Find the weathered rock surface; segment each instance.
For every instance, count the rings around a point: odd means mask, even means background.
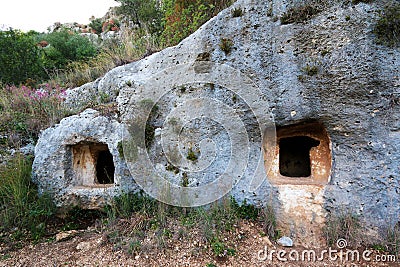
[[[207,23],[177,46],[162,51],[140,61],[113,69],[97,81],[69,91],[66,104],[76,109],[106,93],[112,102],[117,102],[120,115],[119,122],[101,116],[92,110],[64,119],[59,125],[43,132],[37,146],[33,174],[42,191],[50,191],[61,205],[81,201],[86,206],[93,207],[102,203],[104,198],[118,194],[123,189],[138,190],[134,182],[138,177],[131,177],[125,161],[118,156],[118,144],[122,139],[120,134],[125,125],[141,116],[140,103],[152,98],[149,81],[154,77],[164,77],[173,74],[178,65],[188,64],[197,73],[209,73],[207,65],[195,65],[200,61],[224,64],[248,76],[261,91],[260,99],[265,99],[278,127],[313,121],[323,124],[330,139],[331,170],[324,170],[329,176],[325,184],[313,185],[296,181],[296,177],[289,177],[286,184],[275,185],[264,173],[264,183],[254,192],[248,188],[257,166],[262,143],[260,126],[252,111],[258,108],[257,103],[245,102],[241,95],[222,86],[227,78],[221,75],[221,84],[196,83],[172,88],[176,81],[186,73],[171,75],[171,84],[164,84],[167,93],[156,102],[158,112],[151,119],[153,127],[158,129],[149,149],[149,155],[156,170],[174,184],[186,183],[189,187],[205,185],[223,172],[231,156],[240,152],[230,150],[235,145],[249,152],[244,160],[247,168],[237,179],[238,183],[230,193],[240,200],[246,198],[249,202],[274,205],[284,234],[294,237],[294,243],[320,244],[319,236],[327,214],[335,214],[345,210],[361,215],[363,223],[375,230],[396,223],[400,215],[400,119],[400,50],[376,44],[372,30],[384,3],[334,4],[328,5],[324,11],[303,23],[282,25],[278,19],[293,3],[285,0],[265,1],[241,0]],[[213,98],[235,110],[245,125],[248,136],[247,140],[230,141],[230,134],[214,120],[200,118],[187,123],[178,116],[173,119],[181,128],[181,141],[175,162],[179,171],[169,167],[169,162],[174,161],[164,155],[160,133],[168,128],[166,121],[173,110],[189,103],[196,109],[196,102],[187,102],[192,98]],[[107,144],[115,164],[115,186],[105,189],[77,188],[69,182],[68,146],[89,140]],[[199,139],[210,138],[217,148],[210,154],[199,149]],[[232,40],[232,50],[225,54],[220,45],[223,37]],[[224,109],[204,105],[199,112],[209,109],[219,116],[225,116]],[[185,158],[190,148],[197,154],[198,161],[192,163]],[[243,10],[243,17],[232,18],[231,10],[240,6]],[[210,164],[206,172],[195,172],[197,164]],[[306,131],[299,135],[310,136]],[[310,67],[317,72],[309,73]]]
[[[134,191],[138,188],[134,183],[125,162],[121,156],[118,148],[118,144],[122,139],[124,126],[120,123],[112,119],[101,116],[98,111],[88,109],[80,114],[63,119],[56,127],[45,130],[41,135],[41,137],[35,149],[35,158],[33,166],[33,180],[41,186],[39,188],[41,192],[49,192],[54,198],[58,205],[72,206],[77,205],[88,208],[96,208],[104,206],[114,196],[125,190]],[[107,184],[97,184],[93,182],[90,186],[85,186],[84,181],[79,180],[74,174],[73,153],[74,146],[82,144],[101,144],[106,146],[112,156],[115,168],[113,186],[107,186]],[[88,168],[90,162],[85,165],[82,160],[83,169]]]

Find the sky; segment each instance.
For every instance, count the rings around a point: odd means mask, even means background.
[[[111,6],[115,6],[119,4],[113,0],[5,0],[0,5],[0,29],[6,29],[10,27],[22,30],[26,32],[30,30],[34,30],[40,32],[47,32],[47,28],[57,22],[65,23],[68,22],[76,22],[88,25],[90,16],[103,17]]]

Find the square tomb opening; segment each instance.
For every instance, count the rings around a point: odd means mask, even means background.
[[[269,180],[275,184],[315,184],[322,185],[329,182],[331,170],[331,146],[329,137],[323,125],[317,122],[308,122],[299,124],[281,127],[277,129],[277,140],[276,144],[264,144],[264,152],[268,151],[273,158],[272,164],[267,172]]]
[[[88,143],[80,143],[72,146],[72,165],[74,176],[74,186],[109,186],[114,184],[114,175],[115,169],[112,155],[109,150],[107,145],[102,143],[86,142]]]
[[[316,147],[321,143],[319,141],[307,136],[294,136],[280,139],[279,144],[279,170],[281,175],[289,177],[307,177],[311,176],[311,167],[310,152],[311,148]]]

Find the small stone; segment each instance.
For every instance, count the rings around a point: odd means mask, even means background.
[[[73,237],[78,234],[78,231],[74,230],[70,230],[72,231],[61,232],[57,234],[56,235],[56,241],[58,242],[66,240]]]
[[[156,128],[155,131],[154,135],[155,137],[160,136],[161,136],[162,132],[162,129],[160,128]]]
[[[78,244],[76,248],[78,250],[86,251],[90,249],[91,247],[91,246],[90,242],[82,242]]]
[[[278,244],[284,247],[291,247],[293,246],[293,242],[291,238],[285,236],[283,237],[282,237],[278,240],[277,241]]]
[[[138,255],[137,255],[135,256],[135,260],[137,260],[141,257]]]

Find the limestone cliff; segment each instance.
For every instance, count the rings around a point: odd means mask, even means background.
[[[301,4],[283,0],[265,1],[241,0],[217,16],[175,47],[167,48],[140,61],[116,68],[97,81],[69,91],[66,105],[78,108],[95,99],[107,94],[109,101],[118,103],[118,111],[115,118],[108,118],[90,110],[80,115],[64,119],[60,124],[44,132],[37,145],[33,173],[42,191],[49,191],[60,205],[75,203],[91,207],[124,190],[138,190],[136,183],[158,186],[152,175],[159,175],[173,184],[190,188],[200,187],[208,184],[218,177],[230,177],[233,188],[222,188],[239,199],[261,204],[273,203],[284,233],[297,238],[295,242],[318,244],[322,226],[327,215],[347,210],[360,215],[364,224],[374,232],[381,227],[399,222],[400,212],[400,97],[400,50],[377,44],[373,28],[384,5],[381,1],[353,4],[342,1],[325,1],[320,10],[302,22],[282,24],[280,18],[292,8]],[[74,164],[74,147],[85,143],[96,151],[96,143],[107,144],[113,158],[115,170],[113,182],[101,190],[96,185],[96,178],[91,178],[93,185],[84,187],[76,178],[77,168]],[[149,161],[154,170],[148,170],[147,181],[141,180],[146,174],[138,170],[149,165],[136,165],[145,147],[124,144],[124,136],[135,136],[135,123],[143,123],[148,117],[149,122],[146,140]],[[232,15],[233,9],[242,9],[243,15],[236,17]],[[262,183],[257,189],[248,186],[260,179]],[[94,165],[100,156],[97,152],[90,157]],[[167,148],[164,144],[175,144],[176,149]],[[212,199],[215,188],[206,194]],[[296,165],[307,165],[308,171]],[[162,199],[170,204],[175,200]],[[270,127],[273,120],[276,130]],[[174,125],[178,130],[173,133]]]

